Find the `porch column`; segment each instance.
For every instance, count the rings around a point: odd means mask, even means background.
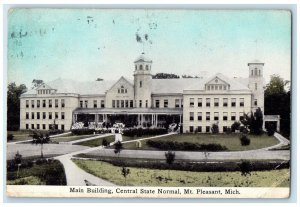
[[[277,132],[280,132],[280,120],[277,120]]]
[[[182,119],[182,115],[180,114],[180,123],[179,121],[180,125],[182,120],[181,119]]]
[[[265,132],[266,129],[265,128],[265,120],[263,120],[263,124],[262,128]]]

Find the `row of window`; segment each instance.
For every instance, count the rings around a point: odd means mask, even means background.
[[[31,112],[31,118],[32,120],[37,119],[47,119],[47,113],[45,112]],[[65,113],[63,112],[60,113],[60,118],[59,116],[59,112],[53,112],[55,113],[49,112],[48,113],[48,119],[60,119],[64,120],[65,118]],[[26,119],[30,119],[30,115],[29,112],[26,112]],[[54,118],[53,116],[54,114]]]
[[[133,108],[133,100],[112,100],[112,108]]]
[[[182,108],[183,106],[183,100],[181,99],[175,99],[175,108]],[[166,100],[163,100],[163,108],[167,108],[169,107],[169,103],[168,99],[164,99]],[[155,100],[155,108],[159,108],[160,106],[160,100]]]
[[[146,65],[145,68],[147,70],[151,69],[151,66],[150,65]],[[139,70],[143,70],[143,65],[139,65],[139,69]],[[137,70],[138,69],[138,65],[135,65],[135,70]]]
[[[235,121],[237,116],[237,113],[235,112],[231,112],[230,115],[231,115],[230,118],[231,121]],[[190,112],[189,116],[189,120],[192,121],[196,120],[195,119],[195,114],[194,112]],[[214,112],[213,116],[213,120],[218,121],[219,119],[219,112]],[[228,112],[223,112],[223,121],[227,121],[229,117],[228,116]],[[205,120],[209,121],[210,119],[211,121],[211,114],[210,112],[206,112]],[[202,112],[197,112],[197,119],[198,121],[202,121]],[[239,114],[239,120],[243,120],[244,116],[244,114],[245,113],[241,112]]]
[[[36,124],[36,127],[35,124],[31,124],[31,129],[30,127],[29,129],[30,125],[28,124],[26,124],[26,128],[27,130],[32,129],[34,129],[41,130],[39,129],[46,130],[46,124]],[[49,124],[48,127],[49,130],[54,129],[58,129],[58,125],[56,124]],[[65,126],[62,124],[60,129],[63,130],[65,130]]]
[[[219,98],[214,98],[214,107],[219,107],[220,103],[219,105]],[[228,107],[228,98],[223,98],[223,107]],[[236,98],[231,98],[231,107],[236,107]],[[211,105],[211,98],[206,98],[206,107],[210,107]],[[190,107],[194,107],[195,105],[195,100],[194,98],[190,98]],[[244,98],[240,98],[239,101],[239,105],[240,107],[244,107]],[[203,105],[202,98],[198,98],[198,104],[197,102],[198,107],[202,107]]]
[[[43,90],[38,90],[37,93],[40,94],[51,94],[51,90],[47,89],[41,89]]]
[[[83,101],[82,99],[80,102],[80,108],[88,108],[88,100]],[[93,100],[93,108],[98,108],[98,104],[97,100]],[[100,102],[100,107],[103,108],[105,107],[105,102],[106,101],[102,100]]]
[[[211,131],[211,126],[204,126],[206,127],[198,126],[199,127],[190,126],[189,128],[189,132],[192,133],[194,133],[196,131],[200,133],[202,132],[205,133],[203,132],[210,133]],[[230,130],[230,126],[226,127],[228,126],[223,126],[223,132],[226,132],[229,128]]]
[[[127,88],[124,88],[124,86],[120,86],[122,87],[118,88],[118,93],[125,94],[123,93],[127,93]]]
[[[206,90],[227,90],[228,89],[229,90],[230,89],[229,85],[228,87],[225,85],[213,84],[209,84],[211,85],[206,85]]]
[[[43,100],[31,100],[31,105],[29,101],[30,100],[26,100],[26,108],[30,108],[28,107],[31,106],[31,108],[36,108],[34,107],[39,108],[41,107],[46,108],[47,106],[47,100],[45,99]],[[48,107],[52,109],[53,103],[52,99],[48,99]],[[54,107],[57,108],[59,107],[59,99],[55,99],[54,102]],[[65,106],[65,100],[63,99],[60,100],[61,106],[63,109]]]

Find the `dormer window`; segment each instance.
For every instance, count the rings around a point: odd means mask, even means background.
[[[141,70],[143,70],[143,65],[140,65],[139,68]]]
[[[146,70],[149,70],[149,66],[147,64],[146,66]]]
[[[127,93],[127,89],[123,87],[125,86],[122,85],[118,90],[118,93],[124,94],[122,93]]]

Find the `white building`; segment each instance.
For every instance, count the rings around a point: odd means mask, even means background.
[[[248,64],[249,70],[249,78],[229,78],[220,73],[208,78],[152,79],[152,60],[147,59],[143,54],[134,61],[134,80],[132,81],[122,77],[118,80],[113,82],[109,81],[100,81],[86,82],[58,79],[43,85],[33,90],[29,91],[21,95],[20,129],[27,129],[48,130],[53,127],[64,130],[70,130],[72,123],[83,121],[99,123],[104,121],[108,123],[122,122],[129,126],[162,126],[167,123],[174,122],[183,124],[183,132],[191,132],[197,130],[200,132],[210,132],[212,124],[217,123],[221,133],[225,127],[230,127],[234,121],[239,121],[243,114],[253,111],[259,107],[264,111],[263,67],[265,64],[258,61],[254,61]]]

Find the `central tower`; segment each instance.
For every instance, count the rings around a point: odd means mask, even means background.
[[[134,91],[135,103],[135,107],[140,108],[150,108],[151,106],[151,97],[152,79],[151,68],[152,64],[152,60],[146,58],[144,53],[142,53],[134,62],[135,66],[134,75]]]

